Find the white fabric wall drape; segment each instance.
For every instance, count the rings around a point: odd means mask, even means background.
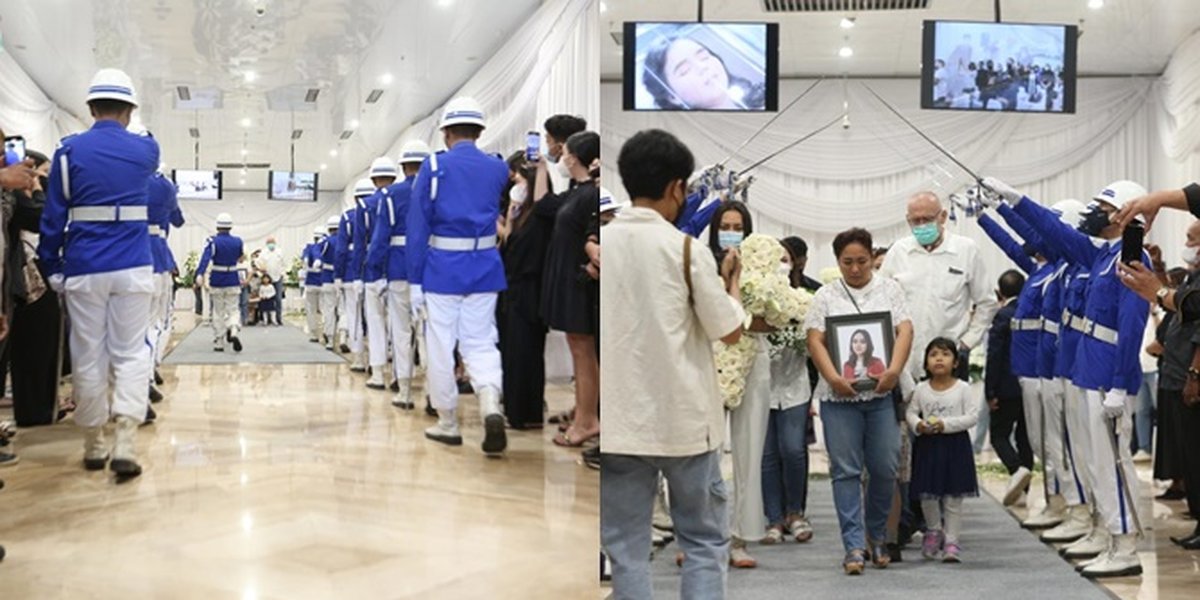
[[[918,137],[868,93],[859,81],[825,81],[729,164],[735,169],[747,166],[839,115],[848,97],[851,125],[848,130],[835,126],[757,169],[750,199],[756,231],[778,236],[799,235],[810,245],[810,275],[834,264],[830,242],[836,233],[854,225],[869,228],[879,246],[909,234],[904,219],[906,197],[917,191],[930,188],[944,197],[970,184],[970,177]],[[1076,115],[1018,115],[919,110],[918,80],[865,81],[924,131],[982,175],[995,175],[1047,204],[1070,196],[1084,200],[1114,179],[1132,179],[1150,187],[1151,162],[1162,155],[1151,144],[1153,103],[1148,101],[1152,80],[1147,78],[1080,79]],[[620,83],[602,85],[603,156],[606,186],[619,196],[625,196],[615,166],[620,146],[636,131],[654,126],[671,131],[693,150],[698,167],[719,162],[772,116],[706,113],[650,113],[621,111]],[[949,229],[979,240],[992,275],[997,276],[1011,264],[989,243],[973,220],[961,216]],[[798,95],[812,81],[786,80],[781,87],[782,106]]]
[[[82,130],[86,127],[71,114],[62,109],[49,98],[7,52],[0,50],[0,91],[0,125],[8,135],[20,135],[25,137],[27,149],[40,151],[48,156],[52,155],[62,137]]]

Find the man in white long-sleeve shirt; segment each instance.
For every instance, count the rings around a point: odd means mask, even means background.
[[[258,270],[267,273],[270,277],[275,290],[276,306],[276,324],[281,324],[283,283],[283,277],[286,271],[286,259],[281,250],[278,249],[275,237],[271,236],[266,239],[266,247],[259,255],[255,265]]]

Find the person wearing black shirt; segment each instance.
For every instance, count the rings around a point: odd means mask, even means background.
[[[1016,312],[1017,305],[1015,301],[1024,285],[1025,278],[1016,270],[1009,270],[999,278],[999,299],[1002,305],[994,317],[988,334],[984,389],[986,400],[991,411],[990,434],[992,445],[1011,477],[1002,502],[1007,506],[1013,504],[1027,487],[1033,466],[1033,455],[1026,430],[1021,389],[1017,378],[1013,373],[1011,363],[1012,320]],[[1015,435],[1016,441],[1015,450],[1009,438]]]

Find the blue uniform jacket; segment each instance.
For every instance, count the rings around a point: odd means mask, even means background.
[[[428,292],[451,295],[497,292],[506,289],[505,272],[498,247],[465,251],[448,251],[428,247],[431,235],[448,238],[476,238],[495,236],[501,196],[508,185],[508,167],[501,158],[483,153],[473,142],[461,141],[449,150],[432,156],[424,161],[414,183],[408,215],[407,252],[409,281]],[[431,193],[434,177],[438,179],[436,199]],[[436,159],[437,171],[433,171],[432,164]]]
[[[337,257],[337,247],[339,243],[338,234],[335,232],[326,236],[321,243],[320,254],[322,262],[322,284],[331,284],[335,281]]]
[[[148,211],[149,225],[158,227],[158,231],[150,236],[153,269],[155,273],[161,273],[173,270],[174,262],[167,244],[166,233],[173,217],[177,212],[182,219],[178,206],[177,189],[174,183],[160,174],[156,174],[151,180],[149,186],[149,207]]]
[[[176,228],[181,227],[186,223],[180,206],[176,205],[174,209],[168,216],[167,223],[163,226],[163,245],[165,249],[165,256],[167,260],[167,271],[174,272],[178,270],[178,266],[175,258],[167,242],[172,227]]]
[[[1043,326],[1039,339],[1036,363],[1037,376],[1044,379],[1056,378],[1055,364],[1058,353],[1060,336],[1063,334],[1061,320],[1065,293],[1063,287],[1069,265],[1064,259],[1051,263],[1055,269],[1043,287],[1041,310]]]
[[[197,269],[197,275],[204,275],[208,270],[209,264],[219,267],[235,268],[243,254],[243,241],[225,230],[208,239]],[[210,286],[215,287],[236,287],[241,285],[237,270],[214,270],[210,278]]]
[[[701,205],[706,198],[707,190],[698,190],[687,197],[681,214],[677,220],[679,230],[693,237],[698,237],[710,223],[713,215],[721,205],[720,201],[715,201],[701,209]]]
[[[1142,373],[1139,359],[1144,328],[1149,314],[1149,304],[1120,282],[1117,266],[1121,256],[1121,240],[1117,239],[1098,247],[1086,236],[1058,220],[1057,215],[1025,198],[1016,207],[1017,212],[1034,226],[1048,243],[1055,244],[1068,260],[1082,266],[1089,266],[1089,287],[1083,315],[1088,321],[1117,331],[1116,344],[1103,341],[1085,332],[1076,351],[1072,382],[1079,387],[1090,390],[1122,389],[1129,394],[1137,394],[1141,385]],[[1149,256],[1142,250],[1142,262],[1149,268]]]
[[[148,206],[148,183],[159,166],[159,146],[152,137],[133,135],[114,120],[96,121],[91,130],[64,138],[53,157],[41,222],[37,256],[44,275],[60,273],[69,276],[108,272],[152,265],[147,220],[99,221],[74,221],[68,226],[70,208],[86,206]]]
[[[322,285],[323,267],[321,253],[325,237],[320,240],[314,241],[306,246],[302,254],[302,259],[305,270],[305,285],[308,287],[316,287]]]
[[[352,208],[346,211],[341,215],[337,238],[337,246],[335,258],[335,278],[347,282],[361,280],[361,273],[351,268],[352,255],[353,249],[354,213],[356,209]]]
[[[1010,360],[1012,372],[1018,377],[1035,378],[1039,376],[1037,372],[1037,353],[1042,331],[1040,320],[1042,313],[1041,309],[1044,287],[1054,272],[1052,263],[1040,266],[1026,254],[1022,246],[986,214],[982,214],[979,219],[980,225],[991,239],[1027,274],[1028,278],[1017,299],[1011,317],[1023,323],[1035,320],[1039,321],[1037,329],[1010,327],[1011,355]]]
[[[366,268],[368,274],[376,275],[376,279],[385,276],[388,281],[407,281],[408,277],[406,245],[391,245],[391,238],[395,236],[405,236],[407,232],[407,217],[415,175],[393,184],[387,188],[387,193],[378,206],[375,225],[369,247]]]
[[[373,232],[376,227],[378,208],[385,199],[388,187],[377,189],[374,193],[358,201],[358,208],[355,215],[356,220],[354,262],[361,273],[364,281],[376,281],[385,278],[382,269],[373,269],[369,266],[368,255],[368,247],[373,238]]]

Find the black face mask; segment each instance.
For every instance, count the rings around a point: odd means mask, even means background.
[[[1077,228],[1080,232],[1092,237],[1098,237],[1101,231],[1110,224],[1109,215],[1097,205],[1090,206],[1087,212],[1082,215],[1082,220]]]

